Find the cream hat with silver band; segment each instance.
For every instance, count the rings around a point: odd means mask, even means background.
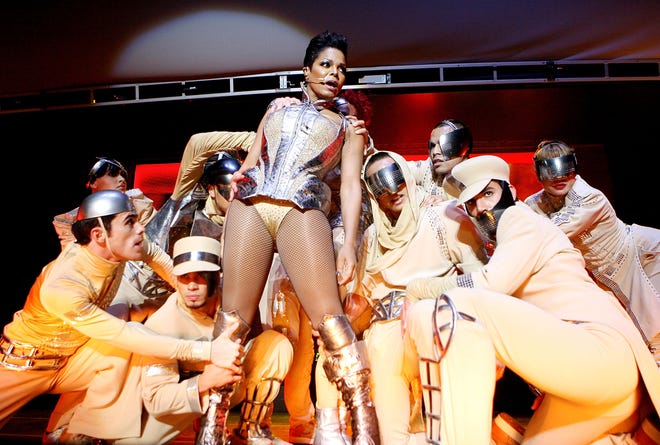
[[[491,180],[503,180],[510,184],[510,168],[506,161],[499,157],[490,155],[482,155],[467,159],[453,167],[451,172],[450,183],[445,183],[444,187],[447,192],[454,195],[459,191],[457,200],[460,205],[473,198],[483,190]]]
[[[213,238],[202,236],[190,236],[179,239],[174,245],[173,250],[173,262],[174,266],[173,271],[175,275],[179,276],[190,272],[219,271],[220,267],[221,246],[219,241]]]

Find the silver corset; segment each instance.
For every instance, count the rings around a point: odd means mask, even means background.
[[[346,125],[345,120],[339,125],[321,114],[312,104],[307,102],[299,105],[289,106],[273,112],[267,117],[264,128],[266,143],[257,166],[245,171],[246,180],[239,184],[238,197],[242,199],[257,196],[263,196],[292,202],[302,209],[316,208],[321,209],[330,202],[330,188],[324,181],[326,174],[340,163]]]

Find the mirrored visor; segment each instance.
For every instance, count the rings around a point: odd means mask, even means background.
[[[575,175],[577,172],[577,160],[574,153],[554,158],[534,161],[536,171],[538,179],[542,181],[548,180],[552,180],[570,176],[571,174]]]
[[[108,174],[113,177],[120,175],[127,179],[128,174],[126,170],[122,164],[117,161],[113,159],[105,158],[97,158],[98,160],[93,166],[90,170],[89,175],[90,181],[104,175],[104,174]],[[105,168],[106,168],[103,174],[100,174],[100,171]]]
[[[428,147],[431,152],[436,145],[439,145],[442,160],[445,161],[459,157],[465,156],[469,150],[469,140],[466,134],[466,129],[462,128],[443,134],[442,134],[437,141],[429,141]]]
[[[396,193],[405,187],[405,179],[401,170],[398,164],[394,163],[382,168],[368,177],[366,179],[366,183],[377,201],[383,194],[392,194]]]

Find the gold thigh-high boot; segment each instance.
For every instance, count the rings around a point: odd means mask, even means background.
[[[234,383],[210,390],[209,401],[209,406],[206,414],[202,416],[200,423],[200,428],[196,436],[195,445],[226,445],[227,434],[226,423],[230,407],[230,400],[236,384]],[[235,340],[239,339],[244,344],[251,327],[241,318],[236,310],[230,312],[218,311],[213,334],[217,338],[226,328],[231,323],[236,321],[240,324],[232,334],[230,339]]]
[[[246,397],[241,408],[240,419],[238,425],[229,437],[227,441],[227,445],[283,445],[288,443],[274,436],[267,426],[265,429],[261,424],[270,413],[272,409],[272,405],[278,395],[281,385],[281,380],[274,378],[262,378],[260,382],[253,388],[246,388]]]
[[[330,381],[334,383],[342,394],[342,398],[351,415],[352,437],[354,445],[380,445],[379,428],[374,405],[370,393],[370,370],[367,359],[365,346],[362,341],[358,342],[346,315],[325,315],[317,329],[323,342],[327,357],[322,365]]]

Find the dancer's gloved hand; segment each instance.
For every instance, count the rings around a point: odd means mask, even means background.
[[[231,336],[238,326],[238,322],[233,322],[212,342],[211,355],[211,359],[212,363],[220,367],[225,368],[235,373],[242,373],[242,362],[244,349],[239,340],[232,340]]]

